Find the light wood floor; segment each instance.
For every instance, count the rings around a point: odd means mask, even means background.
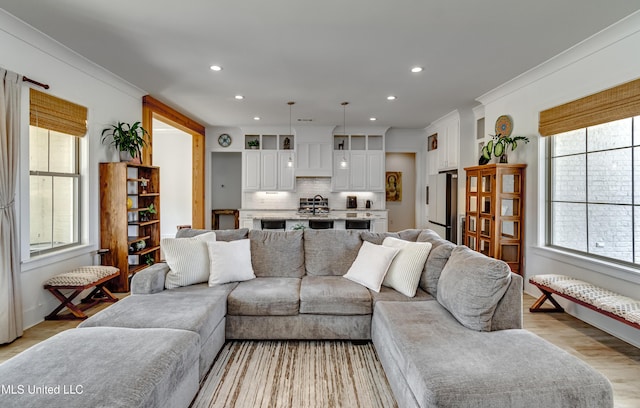
[[[529,313],[528,309],[535,299],[525,293],[523,297],[524,317],[524,327],[586,362],[606,376],[613,383],[615,408],[640,408],[640,349],[618,339],[565,313],[549,314],[540,313],[536,314]],[[77,326],[79,321],[45,321],[25,331],[21,338],[8,345],[0,345],[0,362],[5,360],[57,333]],[[109,305],[104,304],[92,309],[86,314],[91,315]]]

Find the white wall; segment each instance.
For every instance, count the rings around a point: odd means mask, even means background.
[[[485,106],[485,134],[492,134],[495,121],[500,115],[507,114],[512,117],[514,124],[513,134],[528,136],[532,141],[527,145],[520,145],[515,152],[509,154],[509,161],[527,163],[525,253],[525,270],[526,276],[548,273],[559,273],[577,277],[625,295],[637,298],[640,291],[640,273],[636,270],[613,264],[594,260],[545,248],[545,193],[546,183],[545,146],[548,141],[538,136],[538,116],[540,111],[636,79],[640,76],[640,26],[640,12],[626,19],[538,67],[478,98]],[[637,330],[587,309],[561,300],[568,312],[639,347],[640,339]],[[539,290],[527,283],[524,289],[531,294],[538,297]],[[476,146],[465,144],[467,150]]]
[[[154,130],[153,137],[153,153],[154,165],[160,167],[160,205],[161,237],[175,237],[178,225],[192,225],[192,194],[193,186],[191,182],[192,178],[192,135],[176,128],[166,129],[162,125],[162,129]]]
[[[392,232],[415,228],[416,220],[416,166],[415,153],[386,153],[386,171],[401,172],[402,178],[402,201],[387,201],[386,206],[388,213],[388,230]]]
[[[92,252],[99,247],[99,180],[98,165],[99,161],[117,161],[117,152],[108,149],[99,142],[102,129],[117,120],[131,122],[141,119],[141,97],[145,93],[60,45],[11,16],[0,9],[0,47],[3,56],[2,67],[50,85],[49,93],[87,107],[88,111],[88,134],[81,140],[81,162],[82,228],[83,246],[56,255],[42,256],[30,260],[29,253],[28,122],[28,86],[23,86],[22,118],[19,186],[17,207],[19,220],[18,225],[21,244],[21,277],[24,323],[25,329],[39,322],[60,303],[41,287],[44,281],[53,275],[93,262]]]

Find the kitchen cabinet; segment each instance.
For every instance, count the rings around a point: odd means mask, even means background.
[[[285,135],[245,135],[245,146],[249,147],[248,142],[255,140],[261,141],[258,149],[245,149],[242,156],[243,164],[243,191],[293,191],[295,188],[295,151],[291,148],[293,136]]]
[[[109,287],[116,292],[128,292],[130,279],[137,272],[160,260],[160,184],[158,167],[132,164],[124,162],[99,163],[100,189],[100,234],[101,248],[106,248],[110,251],[102,257],[105,265],[111,265],[120,269],[120,277],[109,282]],[[147,212],[152,205],[156,213]]]
[[[427,148],[428,174],[432,175],[442,171],[457,169],[459,162],[460,124],[459,112],[455,111],[432,123],[427,129],[427,133],[431,138],[434,137],[437,141],[435,145],[429,144]]]
[[[523,274],[524,205],[525,173],[526,164],[489,164],[481,166],[466,167],[466,201],[465,244],[470,248],[491,257],[505,261],[514,273]]]
[[[377,135],[334,135],[334,156],[332,186],[332,191],[361,191],[384,192],[385,166],[384,144],[383,136]]]

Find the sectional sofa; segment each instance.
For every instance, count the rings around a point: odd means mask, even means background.
[[[506,264],[444,240],[431,230],[407,230],[396,233],[374,233],[357,231],[313,230],[280,232],[236,230],[215,231],[215,244],[206,243],[211,258],[232,258],[231,276],[214,276],[213,270],[224,266],[211,264],[211,276],[189,276],[200,255],[188,254],[180,245],[201,245],[193,242],[213,236],[208,230],[181,230],[171,244],[182,257],[181,264],[159,263],[136,274],[131,283],[132,294],[83,322],[79,328],[60,333],[0,365],[1,382],[18,387],[36,378],[43,384],[83,385],[81,395],[0,393],[0,406],[102,406],[158,406],[174,407],[188,406],[226,339],[336,340],[373,341],[399,407],[613,407],[613,394],[609,381],[585,363],[522,328],[522,277],[511,273]],[[74,358],[79,365],[71,369],[61,361]],[[234,273],[250,264],[251,276]],[[243,245],[250,249],[235,253]],[[176,270],[187,271],[177,276]]]

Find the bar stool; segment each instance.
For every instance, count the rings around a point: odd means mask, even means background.
[[[312,229],[333,229],[334,227],[334,221],[332,220],[326,220],[310,219],[309,222],[309,228]]]
[[[369,230],[370,228],[370,220],[352,220],[349,219],[345,220],[345,228],[348,229]]]
[[[261,229],[264,230],[277,230],[284,231],[286,227],[286,220],[282,219],[278,219],[276,220],[261,220]]]

